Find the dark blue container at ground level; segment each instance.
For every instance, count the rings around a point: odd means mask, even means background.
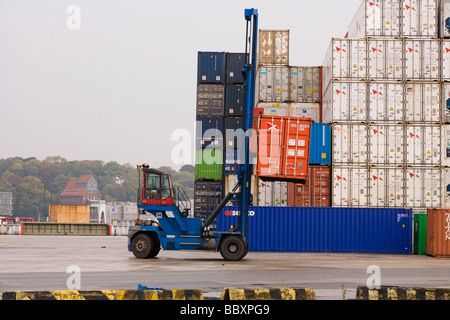
[[[412,210],[402,209],[374,208],[284,207],[249,207],[248,238],[250,251],[281,252],[315,252],[364,253],[395,254],[412,254]],[[228,231],[230,225],[238,225],[238,207],[225,207],[217,218],[217,231]]]
[[[226,80],[226,52],[198,52],[198,83],[202,83],[204,84],[208,83],[215,84],[225,84]]]

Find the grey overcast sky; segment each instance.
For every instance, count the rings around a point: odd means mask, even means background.
[[[197,51],[243,52],[245,43],[245,21],[243,17],[245,8],[259,8],[259,29],[290,29],[290,65],[305,66],[321,65],[332,37],[344,37],[350,22],[362,0],[224,0],[169,0],[163,1],[139,0],[0,0],[0,159],[17,156],[44,159],[48,156],[61,156],[69,160],[99,160],[135,164],[145,161],[155,167],[165,165],[180,168],[172,162],[171,151],[177,143],[171,141],[171,133],[178,128],[188,129],[194,142],[197,66]],[[72,11],[66,12],[72,4],[80,9],[80,29],[70,30],[66,22],[73,22]]]

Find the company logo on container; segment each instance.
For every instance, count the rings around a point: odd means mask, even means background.
[[[336,51],[338,52],[342,51],[342,52],[346,53],[346,50],[344,48],[336,47]]]
[[[414,11],[416,11],[415,7],[411,6],[405,5],[406,10],[410,10],[410,9]],[[413,2],[414,4],[416,3],[414,2]]]
[[[372,47],[372,49],[373,53],[377,52],[377,51],[381,53],[384,52],[380,49],[379,49]]]
[[[419,139],[420,139],[419,135],[417,135],[413,133],[409,133],[411,139],[412,138],[417,137]]]
[[[338,181],[340,180],[347,181],[349,181],[344,177],[342,177],[338,175],[336,176]]]
[[[276,131],[280,131],[279,127],[276,125],[272,123],[268,122],[267,121],[266,126],[268,131],[272,131],[274,130]]]
[[[337,95],[341,94],[342,92],[343,95],[347,95],[345,91],[341,91],[337,89],[336,90]]]
[[[235,210],[225,210],[224,213],[225,216],[239,216],[239,211]],[[249,211],[249,216],[255,216],[255,212],[253,211]]]
[[[420,179],[420,176],[417,174],[413,173],[409,173],[410,178],[412,178],[416,177]]]
[[[408,49],[410,53],[414,51],[414,52],[419,53],[419,51],[417,49],[409,48]]]
[[[450,48],[445,48],[446,53],[449,53],[450,52]]]
[[[374,181],[376,181],[378,178],[380,181],[384,181],[383,178],[375,176],[373,176]]]
[[[375,134],[380,133],[382,135],[383,135],[385,134],[381,131],[374,129],[373,130],[374,134],[377,135]]]
[[[380,91],[378,91],[374,89],[372,91],[374,95],[378,94],[382,96],[383,96],[383,93]]]
[[[371,7],[375,6],[379,8],[381,7],[379,5],[372,2],[369,2],[369,4]]]

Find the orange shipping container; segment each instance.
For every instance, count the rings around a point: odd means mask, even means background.
[[[311,125],[311,119],[291,117],[273,116],[260,116],[258,126],[258,152],[257,175],[262,178],[288,181],[305,180],[308,178],[309,157]]]
[[[450,209],[427,209],[427,246],[426,253],[431,256],[438,257],[450,257]]]

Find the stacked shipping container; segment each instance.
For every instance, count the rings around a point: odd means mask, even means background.
[[[325,58],[323,68],[323,121],[332,125],[333,144],[332,161],[333,166],[332,181],[332,205],[339,207],[377,207],[438,208],[442,206],[443,164],[442,139],[446,121],[446,95],[449,65],[449,41],[439,37],[439,0],[424,0],[416,1],[402,0],[368,1],[364,0],[349,28],[348,38],[332,40]]]
[[[195,173],[194,206],[195,216],[206,219],[219,203],[223,197],[223,155],[224,141],[223,136],[226,94],[226,81],[227,77],[226,66],[227,54],[223,52],[198,52],[198,76],[197,81],[196,132]]]
[[[322,72],[321,67],[302,67],[289,65],[289,30],[259,30],[259,57],[257,77],[257,108],[263,109],[263,114],[269,116],[298,117],[311,118],[314,122],[311,129],[310,142],[310,166],[324,166],[316,169],[330,173],[331,156],[331,139],[329,126],[320,124],[321,120],[321,96]],[[328,201],[306,201],[304,192],[295,192],[297,188],[301,189],[303,185],[298,183],[282,181],[264,181],[258,178],[256,205],[261,206],[309,206],[313,205],[322,206],[330,206]],[[304,189],[311,193],[317,194],[321,192],[316,189],[316,183],[309,184],[307,179]],[[307,173],[316,172],[309,169]],[[330,198],[325,194],[324,198]]]
[[[228,175],[237,175],[240,155],[239,138],[243,132],[238,130],[243,128],[243,121],[245,101],[245,77],[243,70],[246,60],[245,54],[241,53],[211,52],[198,52],[198,67],[196,120],[196,149],[195,192],[194,196],[195,208],[195,216],[206,219],[220,203],[223,198]]]

